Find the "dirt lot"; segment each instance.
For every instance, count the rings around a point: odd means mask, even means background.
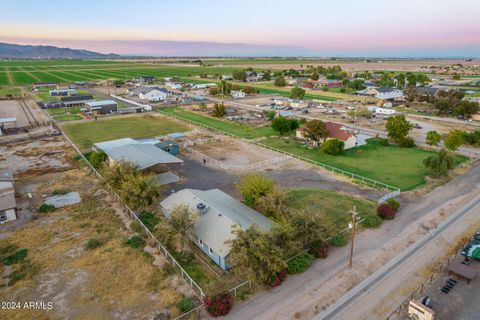
[[[220,138],[217,140],[193,146],[191,148],[198,151],[223,163],[228,166],[243,166],[257,163],[261,161],[278,157],[279,155],[275,152],[261,148],[257,146],[244,143],[234,139]],[[207,165],[211,165],[210,164],[207,160]]]
[[[465,280],[450,276],[445,271],[435,280],[427,288],[422,295],[416,295],[417,299],[427,295],[432,299],[433,307],[439,320],[444,319],[468,320],[477,319],[480,311],[478,307],[478,303],[469,303],[473,300],[477,301],[475,297],[480,297],[480,282],[477,278],[468,285]],[[450,291],[448,294],[442,293],[441,290],[445,285],[446,281],[451,278],[456,279],[457,283]],[[474,262],[470,265],[476,269],[477,275],[480,274],[480,262]]]
[[[292,64],[267,64],[269,63],[252,65],[247,63],[234,65],[240,67],[247,67],[254,66],[255,68],[276,69],[282,69],[299,68],[300,64],[304,65],[323,65],[325,66],[340,65],[343,70],[354,72],[368,70],[382,70],[405,71],[425,71],[430,69],[421,68],[424,66],[429,67],[433,66],[437,67],[446,66],[452,66],[456,64],[473,67],[474,65],[478,65],[478,61],[452,60],[433,60],[403,60],[395,61],[389,60],[380,62],[350,61],[330,61],[327,63],[318,63],[298,60],[298,65]]]
[[[8,118],[10,117],[17,118],[17,127],[26,127],[30,125],[29,120],[33,122],[35,120],[39,122],[47,122],[49,119],[36,104],[33,100],[24,100],[28,108],[32,112],[32,116],[28,110],[23,110],[18,100],[0,100],[0,118]]]
[[[281,188],[315,188],[333,190],[347,194],[358,196],[376,201],[386,193],[383,191],[369,188],[365,188],[355,184],[350,183],[348,179],[330,173],[316,167],[311,166],[299,160],[293,159],[273,164],[269,164],[256,171],[264,174],[275,181]],[[181,169],[182,175],[182,180],[177,184],[173,184],[168,187],[177,190],[186,188],[209,189],[213,187],[218,188],[226,192],[235,197],[240,198],[235,186],[243,172],[239,170],[231,170],[227,171],[214,164],[212,161],[207,161],[206,165],[203,164],[203,158],[184,151],[181,156],[185,162]],[[231,150],[235,152],[242,151],[238,153],[217,152],[216,155],[222,158],[239,161],[264,159],[267,155],[272,158],[280,155],[255,146],[247,145],[237,150],[234,146]],[[204,144],[202,147],[208,149]]]
[[[0,147],[0,170],[7,168],[15,173],[17,200],[20,207],[19,220],[0,226],[0,252],[3,262],[6,255],[17,250],[26,250],[26,257],[9,265],[0,263],[0,301],[25,302],[35,301],[52,302],[53,308],[49,310],[22,309],[1,311],[0,319],[166,319],[180,314],[176,306],[183,296],[193,298],[194,294],[185,282],[181,281],[160,253],[147,242],[145,247],[136,249],[126,246],[125,242],[132,234],[128,219],[118,205],[114,203],[86,168],[78,165],[71,150],[59,136],[30,142],[14,143]],[[47,196],[53,194],[55,190],[78,191],[82,199],[81,203],[41,214],[37,209]],[[93,249],[88,249],[86,242],[94,238],[101,244]],[[27,191],[32,194],[31,200],[27,196]]]

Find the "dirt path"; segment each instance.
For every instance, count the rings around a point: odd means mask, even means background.
[[[48,75],[56,78],[64,82],[71,82],[71,80],[67,79],[57,75],[50,73],[51,72],[41,71],[44,73]]]
[[[14,85],[14,80],[12,75],[10,71],[7,70],[6,72],[8,80],[10,84],[10,85]]]
[[[32,73],[28,70],[24,69],[26,68],[20,67],[19,67],[23,72],[24,70],[24,72],[35,80],[39,82],[41,82],[41,79],[37,76]]]
[[[436,189],[428,195],[413,199],[402,197],[403,208],[395,220],[386,222],[381,228],[360,233],[356,240],[354,263],[354,273],[346,272],[348,257],[348,248],[333,249],[326,260],[316,260],[311,268],[303,274],[288,277],[284,284],[268,292],[259,293],[249,301],[241,305],[236,305],[228,319],[275,319],[310,318],[319,313],[326,304],[332,302],[345,292],[377,269],[391,258],[388,254],[395,237],[400,237],[408,231],[417,229],[420,220],[426,224],[426,228],[418,237],[425,233],[428,229],[440,222],[439,216],[447,212],[464,199],[467,189],[471,193],[480,192],[480,166],[477,165],[464,175],[456,177],[449,183]],[[402,246],[396,246],[397,253],[401,252]],[[406,238],[408,245],[415,238]]]

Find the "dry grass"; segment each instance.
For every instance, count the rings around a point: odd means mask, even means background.
[[[16,232],[9,233],[7,238],[0,240],[0,247],[11,245],[28,249],[28,258],[39,272],[8,287],[0,288],[0,300],[29,301],[33,300],[54,301],[54,311],[37,311],[27,310],[6,312],[5,317],[12,319],[52,319],[69,317],[76,319],[124,319],[139,318],[166,310],[175,316],[178,312],[175,307],[183,295],[171,284],[173,277],[168,267],[159,270],[142,251],[129,248],[123,244],[130,233],[108,203],[104,202],[105,196],[102,190],[97,189],[95,181],[81,170],[76,169],[65,172],[60,178],[43,184],[39,189],[44,195],[62,188],[80,192],[83,200],[80,204],[63,208],[47,214],[40,214],[38,219],[32,221]],[[85,250],[86,240],[96,238],[103,244],[94,250]],[[34,203],[41,203],[42,197],[34,198]],[[0,272],[4,271],[4,267],[0,265]]]

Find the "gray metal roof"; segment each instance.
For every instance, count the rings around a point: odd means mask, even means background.
[[[158,164],[180,164],[184,161],[176,157],[151,144],[147,144],[135,143],[104,150],[107,155],[112,159],[116,161],[125,161],[133,163],[138,166],[140,170],[148,168]]]
[[[158,86],[153,87],[141,86],[130,90],[128,91],[131,93],[139,94],[143,94],[143,95],[151,91],[156,90],[166,93],[168,93],[168,91],[166,89],[158,87]]]
[[[404,96],[403,92],[398,90],[399,91],[395,91],[386,93],[380,93],[375,96],[377,98],[383,100],[388,100],[402,97]]]
[[[131,138],[121,138],[123,139],[119,139],[101,142],[97,143],[94,143],[94,147],[97,149],[102,150],[105,152],[110,149],[127,145],[132,144],[138,143],[137,141]]]
[[[198,218],[194,226],[194,234],[212,249],[219,256],[226,257],[231,249],[224,243],[228,240],[234,239],[232,231],[235,224],[245,230],[249,228],[254,224],[264,230],[269,230],[274,223],[267,218],[244,204],[218,189],[213,189],[205,191],[193,189],[184,189],[171,195],[160,203],[168,217],[172,209],[180,205],[188,205],[193,211],[197,213],[197,206],[200,202],[204,204],[209,208],[206,212],[198,215]]]
[[[91,107],[95,107],[107,105],[111,105],[113,104],[117,105],[117,102],[116,102],[112,100],[101,100],[103,101],[99,101],[87,102],[86,104]]]

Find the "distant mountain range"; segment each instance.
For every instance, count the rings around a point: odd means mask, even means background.
[[[98,59],[119,58],[122,56],[115,54],[104,54],[86,50],[66,48],[62,48],[54,46],[34,45],[23,45],[4,43],[0,43],[0,58],[15,59],[44,59],[48,58],[53,59],[61,58],[76,59]]]

